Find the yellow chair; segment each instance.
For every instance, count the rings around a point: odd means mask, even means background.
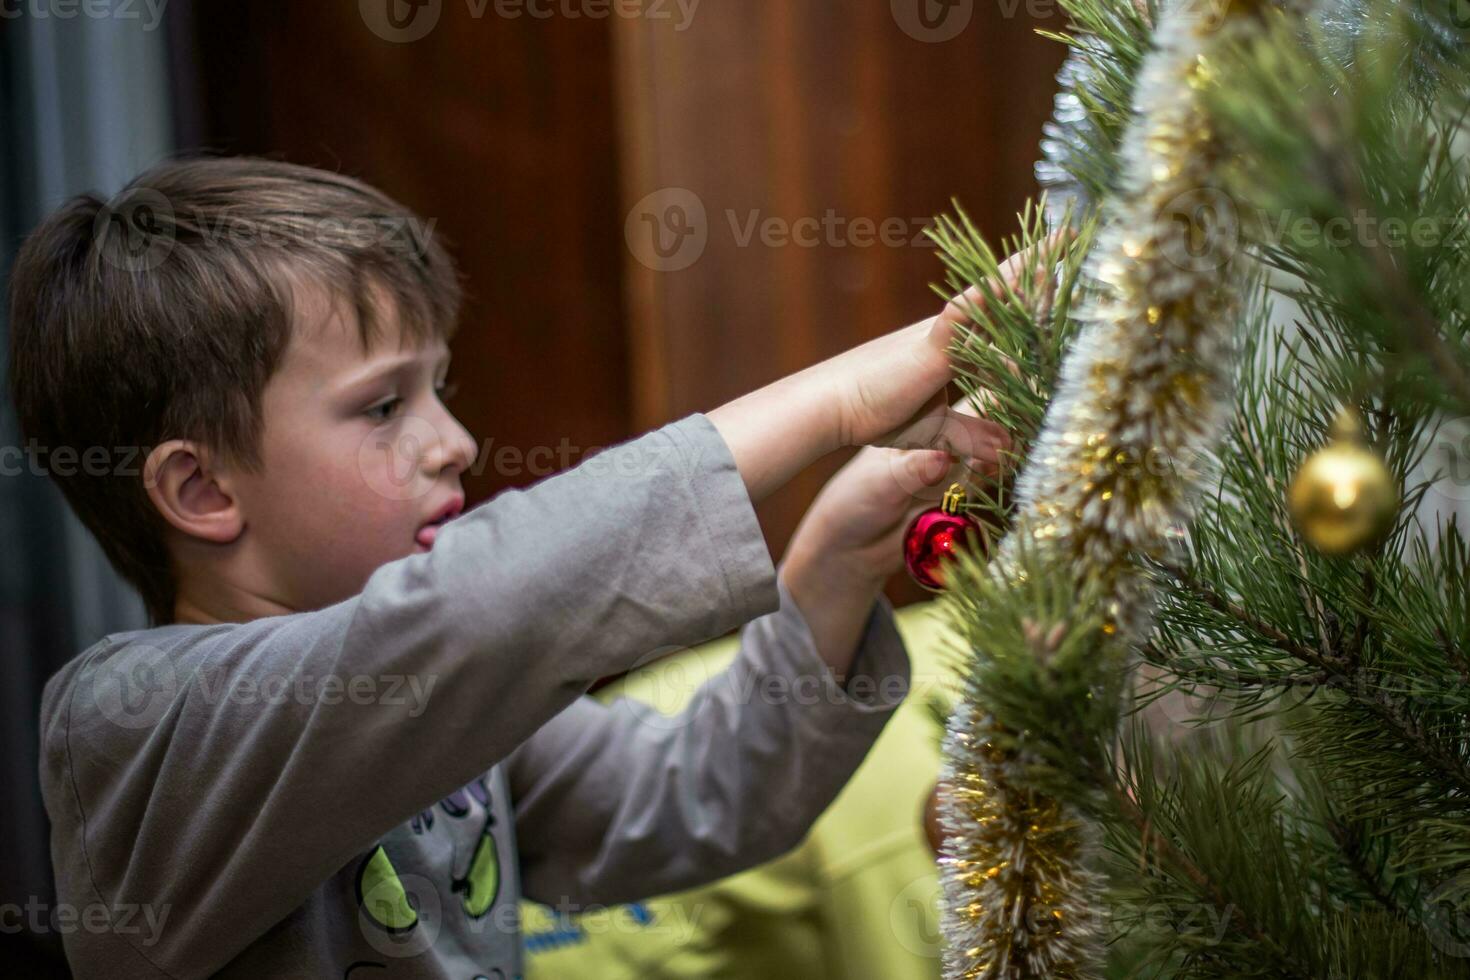
[[[923,836],[920,813],[938,774],[943,719],[954,697],[953,641],[933,602],[899,609],[897,621],[912,661],[912,688],[857,773],[796,849],[781,858],[707,886],[634,904],[565,918],[529,901],[522,908],[527,980],[653,980],[657,978],[714,977],[819,980],[932,980],[940,976],[940,939],[937,916],[938,883],[933,856]],[[736,654],[737,640],[733,635],[660,662],[597,691],[598,698],[636,697],[669,714],[676,713],[695,685],[679,680],[706,677],[724,668]]]

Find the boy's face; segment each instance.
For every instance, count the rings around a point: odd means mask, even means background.
[[[476,444],[441,401],[450,358],[446,343],[438,339],[418,347],[402,343],[397,312],[383,314],[376,345],[364,352],[351,306],[327,303],[320,290],[299,290],[293,335],[277,371],[263,391],[262,465],[256,472],[234,474],[235,497],[241,507],[254,575],[276,594],[261,597],[297,610],[320,608],[356,594],[379,565],[431,548],[438,524],[459,514],[465,503],[459,475],[474,462]]]

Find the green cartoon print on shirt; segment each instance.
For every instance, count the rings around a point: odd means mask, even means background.
[[[399,934],[417,926],[418,916],[397,873],[383,848],[378,845],[363,863],[358,875],[357,890],[359,905],[369,918],[391,933]]]
[[[455,822],[475,816],[475,802],[483,813],[483,822],[469,858],[462,868],[448,867],[448,893],[459,896],[459,905],[464,915],[473,920],[484,917],[493,906],[501,887],[501,871],[498,851],[492,831],[495,821],[486,780],[481,777],[442,800],[437,805],[414,816],[408,824],[415,836],[424,835],[433,831],[438,810]],[[406,937],[420,926],[420,910],[413,894],[406,888],[386,849],[380,843],[361,861],[356,876],[356,896],[363,920],[395,937]],[[386,968],[387,964],[374,961],[360,961],[347,968],[344,978],[358,969]]]

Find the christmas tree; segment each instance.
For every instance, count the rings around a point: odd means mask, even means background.
[[[1069,55],[1038,171],[1046,193],[1023,213],[1018,236],[992,249],[960,212],[935,232],[949,274],[944,292],[971,291],[970,323],[953,350],[966,395],[1017,434],[1016,478],[983,495],[977,517],[1007,527],[990,560],[964,555],[947,571],[945,608],[962,638],[964,689],[947,729],[941,808],[946,974],[951,977],[1470,977],[1470,555],[1465,531],[1431,504],[1454,474],[1436,473],[1425,455],[1443,426],[1470,417],[1470,9],[1462,0],[1322,0],[1315,5],[1243,0],[1066,0]],[[1003,282],[996,255],[1024,249],[1030,258]]]

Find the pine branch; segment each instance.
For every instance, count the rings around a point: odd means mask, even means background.
[[[1274,647],[1323,670],[1335,673],[1340,672],[1343,662],[1327,653],[1321,653],[1294,640],[1283,631],[1251,614],[1243,607],[1225,598],[1206,586],[1185,569],[1159,562],[1158,567],[1173,577],[1182,588],[1214,610],[1230,617],[1260,636],[1270,641]]]
[[[1180,588],[1217,612],[1230,617],[1244,627],[1270,642],[1272,646],[1328,674],[1328,683],[1345,691],[1353,703],[1370,712],[1390,726],[1424,758],[1433,763],[1461,792],[1470,795],[1470,764],[1430,738],[1419,723],[1405,715],[1386,697],[1368,697],[1357,682],[1369,678],[1345,655],[1324,654],[1294,640],[1282,631],[1252,615],[1242,607],[1218,594],[1182,569],[1161,565],[1177,582]]]
[[[1198,668],[1179,663],[1165,650],[1152,642],[1146,642],[1139,647],[1140,653],[1148,663],[1167,668],[1170,673],[1182,679],[1193,681],[1217,688],[1222,686],[1222,682],[1238,689],[1251,688],[1265,688],[1287,690],[1305,687],[1315,687],[1327,683],[1331,678],[1330,672],[1323,670],[1275,675],[1268,675],[1257,672],[1251,673],[1223,668]],[[1155,699],[1153,695],[1146,695],[1145,705]],[[1174,684],[1161,689],[1165,692],[1174,689]]]
[[[1368,637],[1372,627],[1368,611],[1373,608],[1377,587],[1373,563],[1365,563],[1360,589],[1360,611],[1351,641],[1347,646],[1346,654],[1347,662],[1356,670],[1368,641]]]
[[[1441,649],[1447,661],[1458,671],[1461,681],[1470,686],[1470,657],[1454,643],[1446,631],[1441,628],[1436,631]]]
[[[1296,963],[1285,948],[1244,914],[1235,902],[1231,901],[1201,867],[1192,861],[1169,840],[1154,830],[1149,819],[1134,801],[1112,781],[1107,787],[1111,801],[1141,840],[1141,856],[1145,861],[1150,849],[1191,882],[1199,892],[1207,896],[1217,911],[1227,913],[1245,936],[1275,954],[1282,976],[1299,980],[1313,980],[1313,974]]]
[[[1317,626],[1317,633],[1324,657],[1330,657],[1329,634],[1325,608],[1321,596],[1312,592],[1307,586],[1309,578],[1305,555],[1297,544],[1297,538],[1291,531],[1286,515],[1278,505],[1272,508],[1272,518],[1285,541],[1289,541],[1299,574],[1297,587],[1304,606],[1312,612]],[[1285,501],[1285,496],[1275,478],[1268,469],[1258,446],[1252,441],[1240,439],[1249,445],[1251,454],[1257,465],[1259,475],[1268,494],[1273,501]]]
[[[1328,829],[1346,863],[1371,897],[1385,910],[1397,915],[1407,916],[1407,912],[1393,897],[1378,871],[1368,866],[1364,845],[1363,835],[1357,829],[1338,819],[1333,819],[1328,822]]]
[[[1470,373],[1446,339],[1440,322],[1425,305],[1379,236],[1372,236],[1371,243],[1360,236],[1355,239],[1356,249],[1366,256],[1374,272],[1383,310],[1400,318],[1407,327],[1408,339],[1428,361],[1457,399],[1463,411],[1470,412]],[[1318,164],[1331,176],[1350,214],[1373,215],[1359,169],[1351,165],[1352,153],[1343,140],[1333,139],[1329,142],[1317,142]],[[1338,125],[1323,128],[1311,127],[1315,133],[1351,134],[1345,120],[1338,120]]]

